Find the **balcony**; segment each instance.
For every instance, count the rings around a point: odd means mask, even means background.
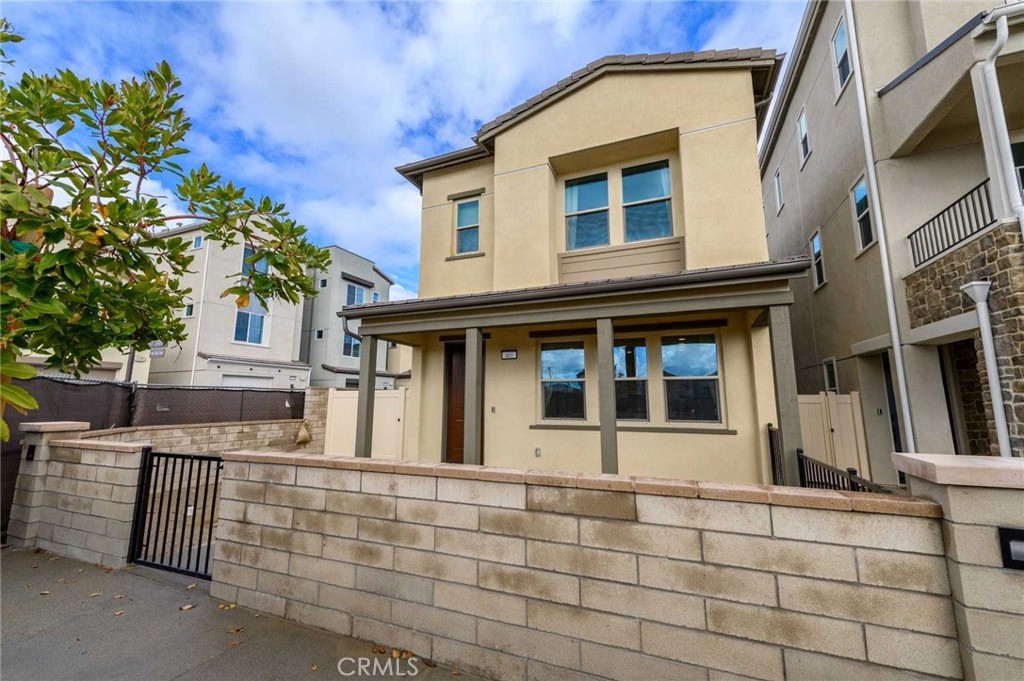
[[[989,178],[973,188],[909,235],[908,239],[915,268],[952,249],[958,244],[995,223],[989,192]]]

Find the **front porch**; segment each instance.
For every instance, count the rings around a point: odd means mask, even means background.
[[[768,424],[779,426],[784,444],[783,469],[787,484],[797,484],[796,450],[801,446],[789,322],[790,278],[804,276],[809,261],[802,259],[657,275],[346,308],[346,317],[359,319],[364,348],[375,348],[377,338],[414,347],[413,372],[403,458],[422,461],[479,464],[514,468],[595,472],[755,483],[773,483],[767,432]],[[361,379],[356,431],[356,456],[371,456],[374,391]],[[362,371],[371,372],[376,358],[364,351]]]

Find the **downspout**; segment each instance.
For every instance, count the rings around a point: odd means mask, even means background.
[[[992,282],[984,281],[973,281],[961,287],[961,291],[967,294],[975,304],[978,318],[991,400],[1000,456],[1005,457],[1012,456],[1008,429],[1002,397],[990,315],[988,307],[988,297]]]
[[[989,104],[989,115],[996,142],[996,152],[1002,171],[1004,185],[1013,212],[1020,226],[1024,238],[1024,200],[1013,164],[1011,145],[996,68],[996,60],[1004,48],[1008,39],[1008,16],[1024,16],[1024,2],[1013,5],[994,10],[987,15],[983,21],[986,25],[995,22],[996,30],[995,44],[984,62],[983,71],[986,94]]]
[[[866,159],[866,172],[871,196],[870,205],[872,216],[878,232],[878,245],[882,264],[883,284],[885,295],[889,328],[893,347],[900,405],[906,432],[906,447],[908,452],[912,453],[916,452],[916,447],[902,349],[902,343],[897,316],[886,230],[882,213],[865,93],[852,0],[844,0],[846,17],[848,22],[851,56],[855,65],[854,74],[856,86],[858,109]]]
[[[203,245],[203,249],[205,252],[205,256],[200,294],[199,309],[196,332],[194,340],[194,352],[190,378],[190,385],[195,385],[195,381],[199,354],[199,343],[201,336],[202,325],[205,309],[206,298],[205,294],[208,275],[208,268],[210,257],[210,245],[204,234]]]

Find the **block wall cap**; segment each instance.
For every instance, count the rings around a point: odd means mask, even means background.
[[[51,421],[47,422],[28,422],[22,423],[19,427],[21,432],[28,433],[64,432],[75,431],[88,431],[90,428],[90,422],[74,421]]]
[[[896,452],[891,455],[895,468],[907,475],[941,485],[1018,489],[1024,489],[1024,458],[1009,457],[925,454],[916,454]]]
[[[142,452],[147,443],[134,442],[126,443],[119,442],[97,441],[88,439],[86,440],[60,440],[52,441],[48,444],[54,448],[61,448],[96,451],[105,451],[125,453],[135,453]]]
[[[491,482],[524,484],[537,487],[571,488],[676,497],[829,510],[936,518],[942,517],[942,506],[931,501],[902,495],[836,491],[765,485],[718,482],[702,482],[638,476],[516,469],[484,466],[306,454],[291,452],[235,451],[222,454],[224,461],[355,470],[365,472],[463,479]]]

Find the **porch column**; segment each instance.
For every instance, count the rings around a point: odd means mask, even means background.
[[[377,357],[378,344],[376,336],[363,334],[360,341],[360,361],[358,395],[355,446],[355,456],[367,458],[371,457]]]
[[[775,391],[783,455],[783,475],[786,486],[799,486],[799,473],[797,450],[803,447],[800,423],[792,339],[788,305],[772,305],[768,309]]]
[[[483,335],[480,328],[467,328],[466,333],[464,438],[464,446],[463,463],[478,465],[482,463],[482,456],[483,380]]]
[[[597,319],[597,347],[600,436],[602,473],[618,474],[618,466],[616,418],[617,417],[613,350],[614,346],[614,332],[611,318]]]

